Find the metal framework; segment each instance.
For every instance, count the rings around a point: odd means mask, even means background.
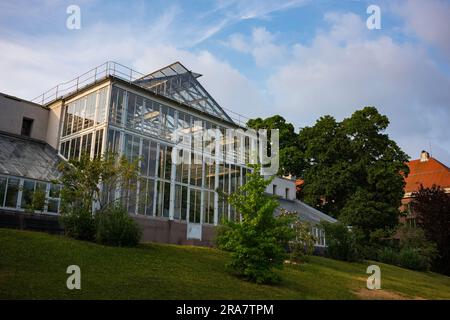
[[[149,74],[133,82],[134,83],[156,93],[186,104],[194,108],[225,120],[232,122],[234,121],[228,115],[220,106],[209,94],[197,80],[201,75],[188,70],[179,61],[175,63]]]

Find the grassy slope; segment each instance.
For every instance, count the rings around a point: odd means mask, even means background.
[[[153,244],[131,249],[106,247],[91,243],[76,241],[60,236],[14,230],[0,229],[0,299],[11,298],[52,299],[82,298],[87,299],[355,299],[361,297],[354,293],[365,289],[366,270],[367,264],[346,263],[319,257],[312,257],[309,263],[301,265],[287,265],[282,272],[283,282],[273,286],[258,285],[239,280],[225,271],[224,266],[227,260],[227,254],[214,249],[193,247]],[[427,299],[450,299],[450,278],[431,273],[419,273],[380,263],[382,274],[382,289],[376,292],[386,292],[407,297],[419,297]],[[75,263],[81,267],[82,289],[69,291],[66,287],[66,267]]]

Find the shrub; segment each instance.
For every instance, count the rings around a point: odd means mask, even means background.
[[[402,267],[408,268],[409,269],[421,271],[425,271],[429,269],[429,265],[425,256],[421,255],[417,249],[415,249],[408,247],[406,247],[402,249],[401,248],[398,259],[398,264]]]
[[[304,262],[308,261],[308,256],[312,255],[314,251],[314,246],[317,239],[311,232],[311,224],[307,222],[303,222],[299,220],[297,216],[297,212],[290,212],[283,208],[282,207],[280,214],[281,217],[285,217],[292,220],[291,226],[294,232],[294,238],[289,242],[288,247],[290,254],[290,260],[297,262]]]
[[[438,251],[436,245],[432,242],[426,239],[424,230],[420,228],[412,228],[405,225],[399,228],[400,244],[401,251],[406,249],[405,257],[406,261],[413,261],[412,253],[408,252],[409,249],[413,251],[420,256],[421,264],[422,264],[421,269],[414,269],[417,270],[428,270],[431,268],[433,261],[438,257]],[[407,267],[408,262],[403,265]]]
[[[398,260],[398,250],[388,247],[385,247],[381,249],[378,254],[378,261],[389,264],[396,265],[399,263]]]
[[[322,222],[321,225],[325,232],[326,237],[328,246],[326,250],[326,255],[331,258],[339,260],[348,261],[357,261],[361,260],[361,249],[358,245],[358,233],[349,230],[348,227],[343,224],[338,222],[336,223]]]
[[[65,230],[66,235],[73,238],[80,240],[93,241],[95,238],[96,227],[94,218],[90,211],[91,210],[75,209],[71,209],[71,210],[61,214],[60,218]]]
[[[26,208],[26,212],[33,213],[36,211],[38,211],[42,212],[44,209],[45,204],[46,200],[46,195],[44,190],[39,188],[35,188],[37,189],[32,193],[31,202]]]
[[[141,231],[135,221],[131,218],[123,207],[115,206],[97,213],[96,216],[97,224],[96,241],[102,244],[114,246],[128,246],[126,247],[136,246],[139,242],[141,235]]]

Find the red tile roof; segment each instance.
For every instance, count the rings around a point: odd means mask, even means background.
[[[429,157],[428,161],[413,160],[406,164],[409,166],[410,172],[406,179],[405,192],[406,193],[417,191],[421,184],[426,188],[428,187],[432,187],[433,184],[440,186],[443,188],[450,188],[450,169],[445,165],[433,158]]]

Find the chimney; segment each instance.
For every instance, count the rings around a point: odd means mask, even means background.
[[[420,160],[421,162],[425,162],[429,160],[430,156],[429,153],[423,150],[420,155]]]

